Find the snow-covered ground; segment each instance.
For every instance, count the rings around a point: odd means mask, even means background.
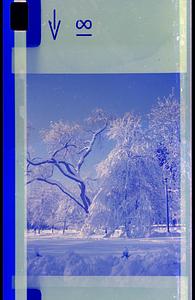
[[[71,236],[70,238],[55,234],[52,238],[46,234],[40,237],[32,234],[28,238],[28,275],[35,275],[89,275],[95,276],[102,275],[129,275],[137,276],[142,275],[150,276],[154,275],[158,276],[179,275],[180,271],[180,247],[181,237],[161,237],[153,238],[131,239],[114,238],[110,239],[101,239],[97,237],[92,239],[76,239]],[[122,253],[126,247],[129,253],[129,258],[122,258]]]
[[[39,240],[47,238],[54,239],[60,237],[58,238],[67,239],[82,239],[87,236],[85,236],[81,231],[74,229],[67,229],[64,234],[62,230],[58,229],[54,229],[52,233],[51,229],[49,230],[42,230],[38,233],[35,234],[34,230],[30,230],[26,233],[26,237],[30,240],[35,239]],[[166,224],[162,224],[164,225],[153,225],[151,232],[151,236],[154,237],[165,237],[169,236],[173,237],[180,236],[182,232],[185,232],[185,227],[184,225],[174,226],[176,227],[171,226],[170,228],[170,232],[171,233],[167,234]],[[86,237],[89,239],[105,239],[105,231],[100,229],[96,231],[96,233]],[[113,239],[120,238],[121,235],[123,231],[121,227],[120,229],[116,229],[113,234],[109,237],[109,239]]]

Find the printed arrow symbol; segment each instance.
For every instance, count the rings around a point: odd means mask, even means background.
[[[57,23],[57,28],[56,25],[56,11],[54,8],[53,13],[53,22],[49,20],[49,22],[48,20],[49,25],[52,35],[53,39],[56,40],[58,33],[61,22],[61,21],[60,19]]]

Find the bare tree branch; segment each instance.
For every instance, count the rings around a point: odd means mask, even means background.
[[[89,199],[86,195],[86,187],[84,183],[80,178],[73,176],[70,175],[64,172],[64,171],[58,163],[56,161],[56,166],[59,170],[64,176],[69,178],[70,179],[71,179],[79,184],[79,187],[81,191],[80,196],[83,202],[85,209],[86,207],[87,211],[91,203]]]
[[[69,144],[71,140],[70,138],[68,142],[66,142],[66,144],[64,146],[57,150],[56,150],[52,156],[52,158],[55,158],[57,154],[63,150],[70,148],[68,147],[72,147],[76,148],[76,145],[74,144]]]
[[[46,164],[52,164],[56,161],[52,160],[54,159],[41,161],[39,162],[35,162],[32,160],[27,159],[28,164],[35,166],[38,166]]]
[[[32,179],[33,180],[27,182],[27,184],[29,184],[36,181],[44,182],[51,185],[55,186],[59,189],[66,195],[76,203],[83,209],[84,209],[86,213],[88,213],[88,209],[84,206],[66,189],[62,186],[62,184],[57,181],[51,180],[46,179],[41,177],[36,177],[38,178]]]
[[[79,188],[81,191],[80,196],[83,203],[82,207],[80,202],[79,202],[74,198],[74,202],[76,200],[79,204],[80,203],[80,206],[86,210],[84,211],[88,211],[88,209],[91,203],[89,199],[86,195],[86,187],[84,183],[81,179],[81,178],[76,177],[75,175],[70,169],[67,163],[65,162],[63,162],[63,163],[69,171],[69,173],[65,172],[58,162],[58,161],[54,159],[42,161],[40,162],[36,162],[30,161],[28,158],[28,164],[30,164],[34,166],[39,166],[47,164],[51,164],[55,166],[61,173],[64,176],[71,180],[76,182],[78,184]],[[52,184],[50,185],[54,185],[54,182],[48,181],[48,179],[41,177],[30,180],[26,183],[31,183],[36,180],[38,181],[42,181]],[[58,185],[58,189],[59,187],[63,192],[63,188],[60,184],[60,188]],[[71,199],[73,199],[72,196]],[[56,186],[56,181],[55,184]]]

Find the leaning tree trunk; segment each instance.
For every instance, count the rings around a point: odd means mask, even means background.
[[[66,220],[64,220],[63,225],[63,236],[65,234],[66,228]]]

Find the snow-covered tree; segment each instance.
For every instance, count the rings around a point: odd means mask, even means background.
[[[154,199],[158,197],[159,202],[162,202],[162,184],[159,184],[159,176],[158,165],[153,160],[148,153],[149,146],[147,137],[141,123],[141,118],[130,113],[126,113],[123,117],[113,120],[108,130],[107,135],[109,139],[113,139],[116,143],[115,147],[109,154],[107,158],[98,165],[97,170],[101,183],[101,187],[93,201],[90,211],[90,215],[87,220],[83,230],[90,231],[99,226],[108,231],[108,235],[112,234],[118,227],[123,226],[125,235],[129,237],[134,236],[144,236],[149,234],[151,225],[154,218]]]
[[[66,228],[70,226],[89,234],[103,229],[108,238],[118,228],[122,229],[122,236],[133,237],[141,237],[150,235],[153,224],[166,222],[170,218],[177,213],[179,218],[180,206],[180,116],[179,104],[172,92],[167,98],[159,99],[144,120],[138,115],[129,112],[120,117],[110,118],[100,109],[93,112],[89,118],[79,124],[60,121],[51,123],[48,129],[42,130],[41,137],[47,148],[48,155],[43,159],[32,157],[32,153],[28,154],[27,164],[28,186],[28,226],[40,229],[44,226],[54,228],[56,223],[65,232]],[[93,178],[88,178],[85,172],[88,159],[102,136],[104,136],[104,142],[109,144],[113,143],[113,147],[107,156],[98,164]]]
[[[59,193],[56,189],[55,187],[45,186],[41,182],[37,183],[33,183],[29,188],[28,191],[27,212],[28,228],[36,230],[40,231],[45,228],[51,228],[53,232],[53,230],[57,221],[58,221],[58,217],[57,212],[60,200]]]
[[[60,121],[51,123],[48,129],[42,131],[42,138],[48,149],[48,156],[43,159],[35,158],[37,157],[32,158],[30,154],[28,155],[27,164],[28,184],[38,181],[56,187],[67,197],[75,203],[87,213],[91,204],[91,200],[87,194],[86,185],[82,172],[82,169],[88,158],[88,157],[95,147],[96,141],[107,128],[108,118],[102,110],[98,109],[87,119],[84,125],[77,124]]]
[[[153,156],[158,162],[162,172],[162,181],[164,185],[165,193],[165,198],[167,209],[166,216],[167,214],[167,227],[169,232],[169,219],[176,213],[179,217],[180,205],[180,111],[179,102],[175,98],[174,91],[167,97],[162,98],[164,99],[159,99],[156,105],[152,109],[149,115],[149,133],[151,141],[151,145]]]
[[[64,234],[67,229],[69,228],[73,228],[79,230],[82,226],[84,222],[86,215],[84,211],[80,209],[78,205],[74,203],[67,197],[65,200],[63,195],[61,195],[61,198],[58,209],[56,213],[58,222],[57,220],[56,224],[58,228],[62,228]]]

